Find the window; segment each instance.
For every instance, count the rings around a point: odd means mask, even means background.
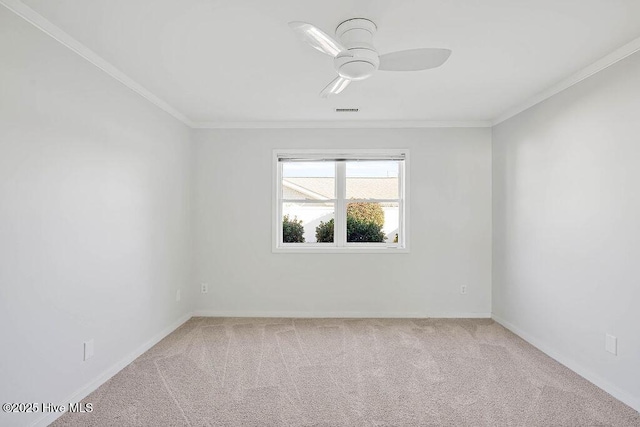
[[[274,252],[408,252],[407,223],[407,188],[408,150],[389,150],[313,151],[298,151],[274,150]]]

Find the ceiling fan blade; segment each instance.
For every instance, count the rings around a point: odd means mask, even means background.
[[[344,90],[348,85],[352,81],[339,76],[331,82],[319,93],[322,98],[327,98],[328,96],[338,94]]]
[[[379,70],[392,71],[416,71],[430,69],[438,67],[444,64],[452,53],[450,49],[426,48],[422,48],[393,52],[379,56],[380,61]]]
[[[307,43],[316,49],[333,57],[337,56],[341,52],[346,51],[345,47],[330,36],[320,29],[308,23],[298,21],[289,22],[289,25],[298,37],[303,41]]]

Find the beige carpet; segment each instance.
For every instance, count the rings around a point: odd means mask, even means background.
[[[66,414],[55,422],[55,426],[427,426],[640,426],[640,414],[545,355],[491,320],[369,319],[193,318],[128,366],[83,401],[93,403],[94,411],[88,414]]]

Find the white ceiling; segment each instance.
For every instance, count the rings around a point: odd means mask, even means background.
[[[23,0],[27,5],[194,122],[243,122],[345,120],[464,121],[491,120],[640,36],[640,0],[400,0],[390,1],[340,0],[308,1],[290,0]],[[376,22],[378,29],[374,42],[380,53],[420,47],[440,47],[453,49],[453,56],[439,69],[409,73],[379,72],[368,80],[354,83],[341,94],[331,99],[321,99],[317,94],[335,76],[331,59],[297,40],[287,25],[292,19],[310,22],[332,34],[337,24],[350,17],[366,17]],[[356,115],[334,113],[336,107],[361,109]]]

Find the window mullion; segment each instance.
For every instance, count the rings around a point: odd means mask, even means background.
[[[336,246],[343,247],[346,245],[346,171],[346,162],[342,161],[336,161],[336,197],[337,201],[336,203],[334,235]]]

